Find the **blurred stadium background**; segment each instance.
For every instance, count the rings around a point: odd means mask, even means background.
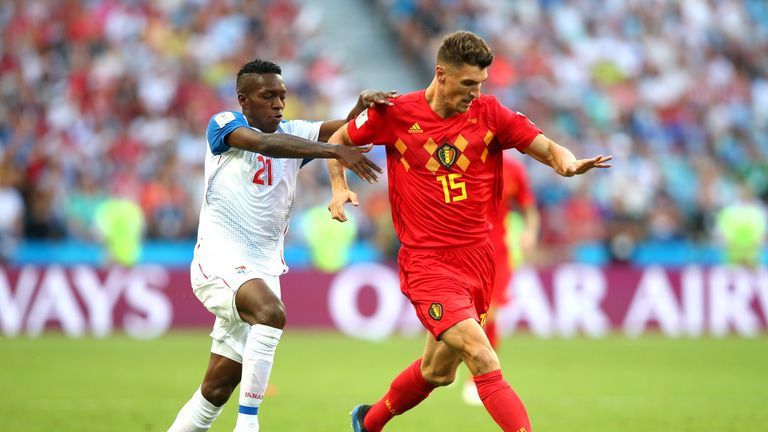
[[[581,155],[613,154],[614,169],[566,180],[525,157],[542,216],[540,243],[510,286],[516,301],[502,311],[502,361],[541,430],[761,430],[768,422],[765,360],[768,311],[768,250],[768,2],[761,0],[323,0],[4,0],[0,10],[0,430],[163,430],[202,376],[210,317],[194,299],[187,280],[201,198],[205,126],[213,112],[237,108],[233,80],[240,65],[258,56],[279,62],[290,92],[285,117],[320,120],[345,117],[363,87],[407,92],[429,84],[435,51],[443,34],[460,29],[473,30],[488,40],[497,54],[484,90],[529,116],[546,134]],[[421,351],[422,332],[399,293],[393,259],[398,247],[391,228],[385,181],[373,186],[352,180],[362,202],[348,225],[327,224],[328,186],[323,162],[303,168],[285,256],[291,270],[283,282],[290,329],[277,355],[273,417],[268,431],[344,430],[350,405],[380,396],[392,374]],[[394,430],[495,430],[483,411],[460,404],[459,391],[448,390],[394,425]],[[231,428],[234,413],[227,409],[213,430]],[[380,148],[371,157],[384,164]]]

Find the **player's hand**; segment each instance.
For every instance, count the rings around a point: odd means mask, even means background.
[[[605,162],[612,160],[612,156],[607,156],[599,155],[590,159],[580,159],[573,162],[569,165],[564,175],[567,177],[583,174],[593,168],[609,168],[613,165]]]
[[[360,94],[360,101],[362,105],[366,108],[370,108],[377,104],[392,106],[393,104],[389,99],[397,96],[397,91],[393,91],[385,92],[377,90],[363,90]]]
[[[334,191],[330,202],[328,206],[328,209],[331,214],[332,218],[340,222],[344,222],[348,220],[344,210],[345,203],[350,203],[354,206],[358,206],[359,202],[356,193],[348,189],[341,191]]]
[[[382,173],[381,169],[363,154],[371,150],[372,144],[364,146],[348,146],[340,145],[336,146],[337,158],[343,166],[353,171],[358,177],[371,183],[379,181],[376,173]]]

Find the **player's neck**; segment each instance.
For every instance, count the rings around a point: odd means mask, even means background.
[[[263,132],[266,128],[262,125],[259,124],[251,118],[250,118],[244,111],[243,114],[249,126],[258,129],[260,132],[265,133],[273,133],[271,132]]]
[[[425,97],[430,108],[439,116],[444,119],[445,119],[457,114],[457,111],[449,108],[440,96],[440,92],[438,87],[437,78],[434,78],[425,91]]]

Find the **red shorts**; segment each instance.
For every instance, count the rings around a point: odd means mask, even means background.
[[[422,324],[438,340],[444,331],[461,321],[472,318],[482,324],[488,309],[494,284],[495,270],[493,248],[489,241],[478,245],[460,248],[444,249],[418,249],[401,247],[398,258],[400,269],[401,292],[411,301]]]

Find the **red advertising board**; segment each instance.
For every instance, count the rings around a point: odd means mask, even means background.
[[[765,332],[768,327],[768,270],[725,267],[690,267],[682,269],[611,267],[604,268],[574,264],[567,264],[544,270],[521,269],[509,284],[513,301],[500,310],[499,318],[503,334],[525,329],[543,337],[583,334],[596,338],[615,330],[633,337],[649,331],[658,331],[671,337],[740,335],[751,336]],[[72,336],[105,336],[117,329],[139,338],[155,337],[175,327],[209,327],[214,319],[196,299],[189,286],[188,270],[147,265],[130,268],[63,267],[52,265],[43,267],[0,268],[0,334],[9,337],[25,335],[34,337],[49,329],[57,328]],[[332,275],[312,270],[293,271],[282,277],[282,291],[288,317],[288,326],[296,328],[335,328],[353,336],[373,339],[386,337],[394,333],[421,333],[421,328],[407,301],[400,293],[396,268],[372,263],[354,265]]]

